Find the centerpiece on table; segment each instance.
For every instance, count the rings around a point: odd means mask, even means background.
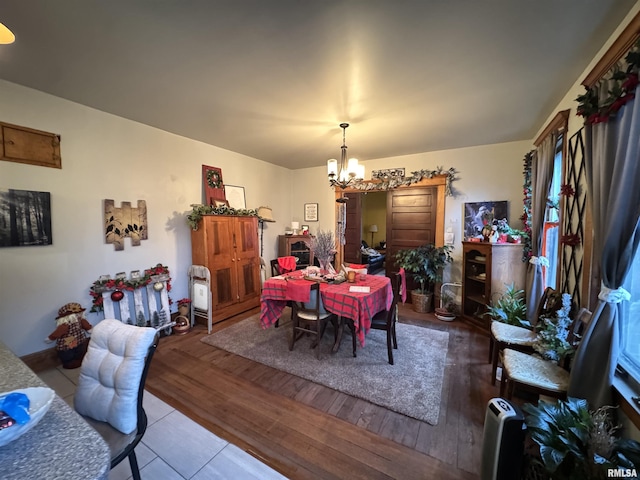
[[[314,257],[317,258],[320,266],[321,273],[323,274],[330,273],[328,274],[336,273],[332,263],[331,263],[337,251],[335,244],[335,238],[332,231],[328,231],[318,230],[315,236],[312,236],[309,241],[305,241],[313,253]]]

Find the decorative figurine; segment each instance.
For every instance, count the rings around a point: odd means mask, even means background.
[[[84,313],[85,309],[78,303],[73,302],[67,304],[60,308],[56,319],[57,327],[44,341],[49,342],[56,341],[56,350],[64,368],[69,369],[78,368],[81,364],[84,356],[87,350],[88,340],[85,331],[91,331],[92,326],[84,317]]]

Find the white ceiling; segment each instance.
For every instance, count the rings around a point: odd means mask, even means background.
[[[323,165],[329,157],[338,157],[342,140],[339,122],[350,122],[346,137],[350,155],[363,160],[478,145],[531,139],[635,2],[633,0],[125,0],[1,0],[0,21],[15,31],[16,43],[0,47],[0,78],[162,129],[293,169]]]

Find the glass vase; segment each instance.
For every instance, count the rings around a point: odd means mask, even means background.
[[[327,258],[318,258],[318,260],[320,267],[320,273],[322,274],[326,274],[335,273],[335,271],[331,263],[331,260]]]

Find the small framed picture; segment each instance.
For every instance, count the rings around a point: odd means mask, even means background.
[[[301,231],[303,235],[309,235],[309,225],[302,225],[301,227]]]
[[[229,206],[235,209],[246,209],[245,191],[244,187],[241,186],[225,185],[225,196]]]
[[[308,221],[313,222],[318,221],[318,203],[307,203],[305,204],[304,205],[304,221]]]

